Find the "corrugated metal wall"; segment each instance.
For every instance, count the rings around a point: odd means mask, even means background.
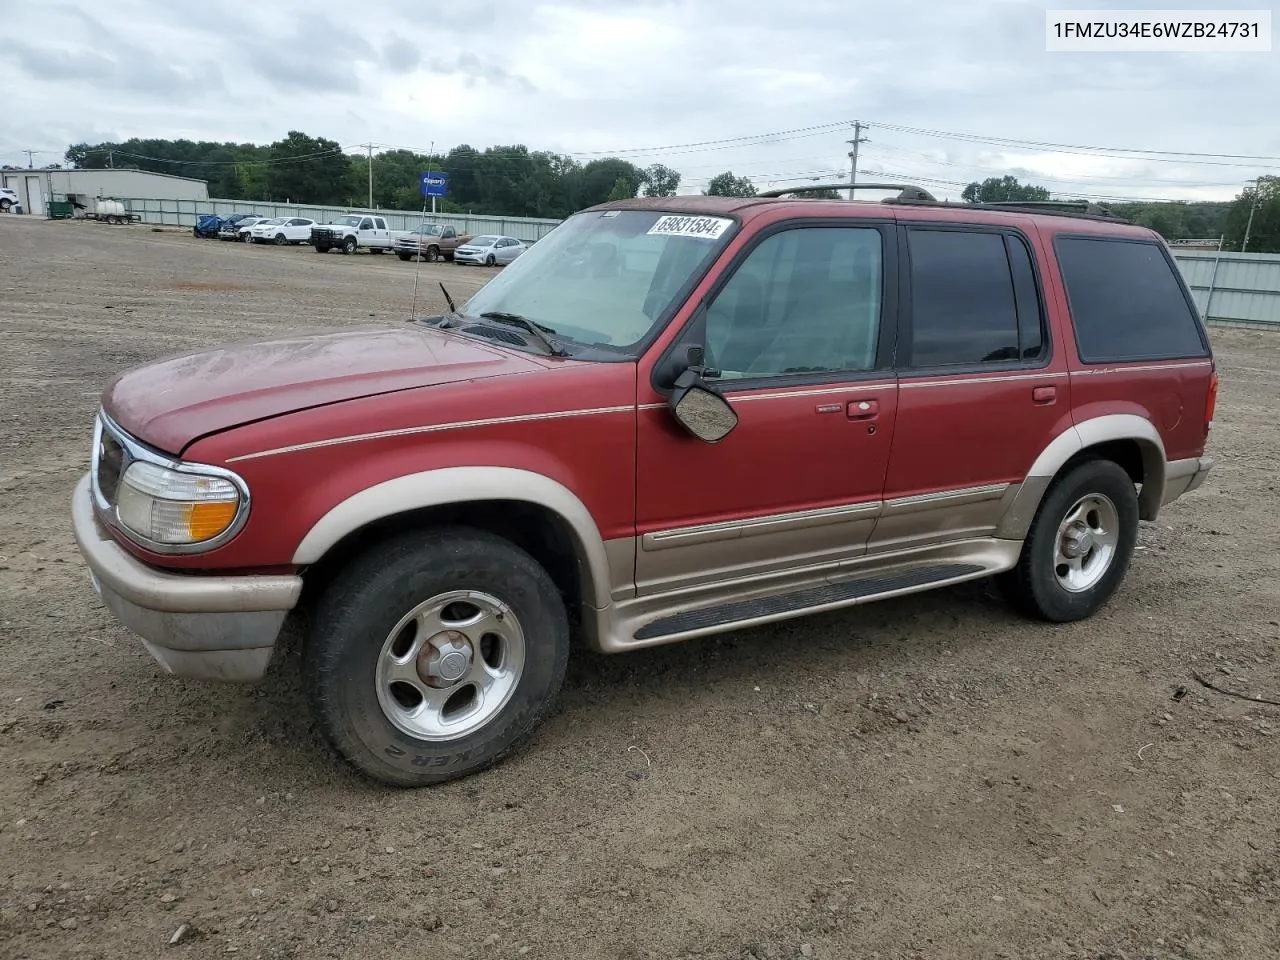
[[[1203,251],[1186,251],[1170,248],[1189,286],[1201,312],[1209,323],[1226,323],[1280,328],[1280,254],[1264,254]]]
[[[308,205],[259,203],[245,201],[214,199],[203,201],[144,199],[124,199],[130,213],[139,214],[143,223],[190,227],[195,226],[197,214],[214,214],[224,216],[238,212],[253,213],[269,217],[293,216],[311,218],[323,223],[350,213],[368,212],[366,208],[328,207]],[[551,231],[560,221],[547,219],[478,216],[451,214],[432,214],[428,211],[425,220],[450,225],[463,232],[478,235],[488,233],[512,236],[526,242],[536,241]],[[376,211],[377,215],[385,217],[391,230],[408,230],[414,228],[425,219],[420,212]]]

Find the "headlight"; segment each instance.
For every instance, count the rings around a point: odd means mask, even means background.
[[[241,508],[242,500],[240,490],[229,480],[221,477],[178,471],[143,461],[134,461],[126,471],[118,488],[117,517],[122,525],[138,536],[156,543],[174,545],[198,544],[214,539],[231,528]]]

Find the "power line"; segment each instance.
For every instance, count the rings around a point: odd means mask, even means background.
[[[1136,153],[1169,156],[1183,156],[1225,159],[1261,160],[1280,162],[1280,156],[1245,155],[1207,152],[1157,150],[1135,148],[1094,146],[1008,138],[1002,138],[881,123],[881,127],[901,132],[989,143],[1031,147],[1116,153]]]
[[[1082,193],[1070,191],[1052,191],[1061,197],[1130,203],[1178,203],[1182,201],[1167,198],[1145,197],[1123,197]],[[862,170],[866,174],[911,180],[951,187],[963,187],[969,185],[963,181],[949,180],[912,175],[900,172],[884,170],[873,171],[869,170]]]
[[[1067,183],[1076,183],[1088,181],[1105,181],[1119,183],[1146,183],[1170,186],[1203,187],[1222,187],[1235,186],[1236,182],[1218,182],[1158,180],[1146,177],[1118,176],[1098,176],[1082,174],[1068,178],[1050,176],[1030,171],[1023,175],[1041,181]],[[880,143],[876,149],[886,151],[892,154],[919,158],[925,162],[931,164],[990,173],[1007,174],[1012,169],[1028,170],[1024,168],[1018,168],[1014,165],[998,168],[931,157],[925,154]]]
[[[1205,153],[1200,152],[1143,150],[1136,148],[1111,148],[983,136],[884,123],[877,123],[881,128],[909,134],[1021,149],[1046,149],[1080,155],[1192,165],[1204,165],[1238,167],[1257,167],[1259,161],[1268,161],[1264,166],[1271,168],[1280,166],[1280,157]],[[1255,161],[1250,163],[1230,162],[1234,160]],[[1193,159],[1208,157],[1218,159]]]
[[[225,161],[217,160],[186,160],[143,155],[115,149],[97,148],[84,151],[85,155],[99,155],[106,154],[161,163],[197,166],[239,166],[268,165],[317,159],[342,154],[351,147],[340,148],[293,156]],[[364,146],[364,143],[352,146]]]

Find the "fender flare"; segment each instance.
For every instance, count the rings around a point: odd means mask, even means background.
[[[1139,515],[1144,520],[1154,520],[1163,501],[1166,478],[1166,453],[1162,438],[1150,420],[1134,414],[1108,414],[1082,421],[1062,432],[1042,451],[1029,470],[1024,481],[997,528],[996,537],[1023,539],[1050,484],[1069,460],[1087,448],[1118,440],[1136,441],[1142,454],[1144,479],[1139,499]]]
[[[408,474],[366,488],[333,506],[312,526],[293,553],[292,563],[300,567],[317,562],[345,536],[375,521],[420,508],[487,500],[512,500],[535,504],[551,511],[566,522],[574,534],[579,560],[587,581],[583,585],[583,599],[601,610],[610,604],[610,568],[603,540],[590,511],[570,489],[550,477],[527,470],[501,467],[449,467]]]

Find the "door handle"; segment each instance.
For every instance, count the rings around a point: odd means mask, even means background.
[[[846,408],[848,418],[854,420],[866,420],[875,418],[878,414],[879,410],[878,400],[872,399],[849,401]]]
[[[1044,405],[1053,404],[1056,400],[1056,386],[1040,386],[1033,388],[1032,397],[1034,403]]]

